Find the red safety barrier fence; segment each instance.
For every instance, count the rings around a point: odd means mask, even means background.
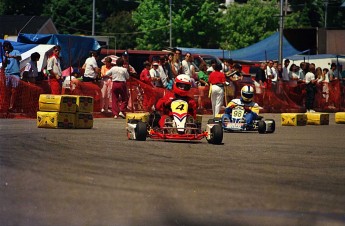
[[[305,83],[278,82],[276,85],[271,83],[264,86],[260,86],[249,80],[249,82],[238,81],[225,88],[225,102],[229,102],[231,99],[240,97],[240,91],[243,86],[248,84],[254,87],[256,93],[254,99],[262,108],[261,112],[271,113],[294,112],[305,112],[304,102],[305,100]],[[19,81],[18,88],[10,88],[6,87],[5,74],[1,70],[0,77],[0,118],[13,117],[35,117],[38,110],[39,94],[47,94],[51,93],[48,81],[40,81],[35,84]],[[127,83],[129,98],[128,111],[151,111],[156,101],[170,91],[166,89],[153,87],[142,82],[132,77]],[[338,79],[329,83],[321,83],[317,84],[317,90],[314,105],[314,110],[322,112],[331,112],[344,111],[345,107],[344,88]],[[61,93],[75,95],[92,96],[94,99],[94,112],[100,112],[101,108],[100,104],[102,96],[100,86],[98,83],[80,81],[73,91],[63,90]],[[190,92],[190,97],[194,98],[197,103],[199,114],[210,114],[212,109],[209,94],[209,86],[192,88]],[[14,99],[13,109],[9,109],[11,97]]]

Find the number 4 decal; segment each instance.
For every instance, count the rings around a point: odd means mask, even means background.
[[[184,104],[182,104],[178,105],[175,109],[177,109],[181,111],[183,111],[184,107]]]

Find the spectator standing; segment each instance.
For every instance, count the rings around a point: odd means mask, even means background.
[[[307,64],[305,62],[301,62],[300,65],[300,67],[298,73],[298,77],[299,81],[305,81],[305,77]]]
[[[272,73],[273,61],[271,60],[269,60],[267,64],[266,70],[265,71],[266,75],[266,79],[271,80],[272,78],[273,71]]]
[[[289,72],[289,66],[290,62],[289,59],[285,59],[284,61],[284,65],[282,71],[282,80],[283,82],[287,82],[290,81]]]
[[[211,62],[211,66],[207,69],[207,73],[209,74],[214,71],[215,71],[215,68],[217,64],[217,61],[214,59],[212,59]],[[220,67],[222,67],[221,65]],[[222,71],[222,68],[221,69]]]
[[[213,115],[215,117],[219,114],[221,106],[223,106],[224,96],[224,85],[226,80],[225,77],[224,73],[220,72],[221,68],[221,64],[216,64],[215,69],[209,76],[209,83],[211,83],[212,84],[211,89],[211,99]]]
[[[112,79],[111,77],[106,75],[106,72],[112,68],[113,67],[112,60],[110,57],[106,57],[104,60],[104,65],[102,65],[101,70],[101,90],[102,94],[101,101],[101,112],[108,113],[109,109],[109,103],[111,95],[112,83]]]
[[[156,61],[155,60],[152,64],[152,68],[150,69],[150,73],[152,84],[154,87],[158,87],[162,88],[163,86],[163,85],[160,74],[158,69],[159,67],[159,63]]]
[[[61,94],[61,79],[62,73],[60,61],[60,55],[61,47],[58,45],[57,45],[53,47],[53,51],[52,55],[48,58],[47,66],[47,70],[49,74],[49,84],[51,89],[51,93],[54,94],[58,95]]]
[[[83,67],[85,70],[83,78],[84,83],[85,82],[95,82],[98,77],[99,73],[100,73],[100,69],[97,64],[98,54],[96,51],[91,51],[89,57],[90,58],[87,58],[83,66]]]
[[[134,67],[130,65],[129,60],[129,54],[127,50],[122,54],[122,58],[124,62],[124,67],[127,68],[128,72],[130,76],[137,77],[137,73]]]
[[[264,85],[266,81],[265,68],[266,70],[266,63],[261,63],[260,65],[260,69],[259,67],[256,73],[255,80],[255,81],[261,85],[259,86],[264,86]]]
[[[305,105],[307,112],[315,112],[313,109],[314,102],[316,90],[316,88],[315,84],[317,83],[317,79],[315,79],[315,66],[314,64],[310,64],[309,66],[309,70],[306,74],[305,76],[306,90],[306,98]]]
[[[115,119],[119,117],[125,118],[125,113],[124,113],[127,107],[129,98],[128,96],[126,82],[129,78],[129,74],[127,68],[123,67],[124,65],[124,60],[120,57],[116,62],[116,66],[113,67],[106,72],[106,75],[112,77],[113,84],[112,85],[112,110]],[[120,103],[120,99],[121,97],[121,101]]]
[[[37,52],[35,52],[31,54],[31,58],[29,62],[26,65],[24,69],[23,76],[23,81],[25,81],[31,83],[36,83],[36,78],[37,80],[38,74],[37,62],[40,58],[40,54]]]
[[[162,85],[164,88],[167,88],[168,82],[167,69],[166,71],[165,64],[165,56],[160,56],[158,70],[159,74],[161,79]]]
[[[180,59],[181,57],[182,51],[179,49],[175,49],[174,52],[173,64],[171,65],[173,66],[172,69],[174,76],[175,79],[180,73],[181,75],[182,68],[182,64]]]
[[[329,77],[330,81],[336,80],[338,78],[337,76],[337,72],[336,68],[337,68],[335,63],[332,63],[329,71]]]
[[[205,98],[205,87],[208,86],[208,82],[207,67],[206,63],[202,62],[199,67],[198,78],[199,82],[198,91],[199,89],[198,106],[199,109],[203,109],[204,107],[204,103],[203,99]]]
[[[4,55],[2,68],[3,67],[5,69],[6,89],[6,103],[9,103],[8,111],[13,113],[14,109],[14,104],[17,97],[17,88],[19,84],[20,78],[20,67],[21,53],[17,50],[14,49],[10,41],[4,41],[3,44]]]
[[[175,77],[174,78],[173,68],[173,64],[174,54],[172,53],[170,53],[167,55],[167,59],[165,65],[165,70],[167,71],[167,75],[169,80],[168,81],[169,85],[171,82],[171,88],[169,89],[172,89],[173,81]]]
[[[152,94],[152,90],[153,86],[150,73],[151,65],[152,64],[148,61],[145,61],[144,64],[144,68],[140,74],[140,81],[141,81],[147,85],[145,86],[144,84],[142,87],[144,92],[143,99],[143,110],[146,111],[150,111],[153,104],[154,104],[155,100],[154,94],[153,96]]]
[[[185,56],[185,58],[182,62],[182,73],[188,75],[191,79],[193,76],[192,77],[191,65],[192,67],[191,58],[191,53],[187,52]]]
[[[322,88],[323,98],[325,98],[325,102],[328,103],[329,97],[329,73],[328,75],[329,70],[326,68],[325,67],[322,71],[322,78],[317,81],[320,82],[323,84]]]

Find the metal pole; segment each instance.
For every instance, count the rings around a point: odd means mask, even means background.
[[[280,19],[279,36],[279,63],[282,63],[283,55],[283,1],[285,0],[280,0]]]
[[[93,0],[93,8],[92,23],[92,36],[94,36],[95,30],[95,0]]]
[[[172,45],[172,0],[169,0],[169,9],[170,7],[169,15],[169,19],[170,35],[170,40],[169,38],[170,42],[170,46],[169,46],[171,49]]]
[[[326,0],[325,3],[325,15],[324,24],[324,28],[327,28],[327,16],[328,4],[328,0]]]

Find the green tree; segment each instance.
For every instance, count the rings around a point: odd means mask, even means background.
[[[286,17],[285,20],[285,27],[288,28],[304,28],[319,27],[323,27],[324,19],[323,12],[324,0],[304,0],[306,1],[291,0],[290,3],[293,12]]]
[[[217,24],[217,18],[220,14],[217,12],[218,4],[210,0],[182,0],[178,1],[172,1],[172,44],[175,46],[198,47],[203,47],[205,48],[217,45],[216,39],[219,32]],[[133,20],[138,29],[139,33],[137,39],[138,49],[145,49],[158,50],[163,48],[169,46],[170,37],[169,16],[169,1],[153,0],[143,0],[137,9],[133,13]]]
[[[136,29],[132,20],[132,16],[131,13],[132,12],[122,11],[108,17],[102,25],[102,31],[101,35],[109,36],[110,40],[111,40],[109,46],[111,48],[122,49],[134,49],[136,46],[135,37],[136,39]]]
[[[42,14],[43,9],[43,5],[47,4],[46,3],[46,0],[36,1],[38,0],[15,0],[17,1],[9,0],[0,0],[0,15],[19,15],[38,16]]]
[[[241,4],[234,3],[229,6],[224,15],[220,20],[222,25],[221,48],[229,50],[243,48],[259,41],[269,36],[279,28],[279,6],[275,0],[266,1],[254,0],[250,0],[245,4]]]
[[[51,0],[44,6],[44,15],[50,16],[54,23],[60,33],[65,34],[78,34],[91,35],[92,27],[92,1],[88,0]],[[99,23],[95,23],[95,30],[99,30]]]

